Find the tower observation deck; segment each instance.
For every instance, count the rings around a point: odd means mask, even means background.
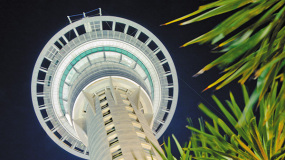
[[[160,159],[159,155],[151,145],[151,142],[160,149],[157,139],[164,133],[172,118],[176,107],[178,95],[178,81],[174,64],[167,50],[157,37],[153,35],[150,31],[138,24],[129,20],[112,16],[94,16],[81,19],[68,25],[53,36],[41,51],[34,68],[31,87],[34,110],[41,125],[52,140],[65,150],[81,158],[96,160],[110,160],[152,159]]]

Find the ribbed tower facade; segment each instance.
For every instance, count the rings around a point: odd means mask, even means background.
[[[161,150],[157,140],[163,133],[169,124],[175,111],[178,93],[178,85],[176,71],[169,53],[160,41],[149,31],[140,25],[131,21],[122,18],[110,16],[101,16],[89,17],[85,17],[68,25],[52,37],[40,54],[35,66],[32,79],[32,98],[35,111],[40,123],[53,141],[67,151],[82,158],[94,160],[104,160],[161,159],[153,146]]]

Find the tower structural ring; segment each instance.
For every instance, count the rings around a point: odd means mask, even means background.
[[[35,112],[40,123],[52,140],[67,151],[79,157],[87,159],[89,154],[87,146],[87,142],[82,142],[82,133],[73,119],[78,118],[76,105],[80,103],[80,96],[82,99],[84,89],[91,85],[110,82],[110,89],[123,90],[128,94],[136,92],[133,88],[138,87],[143,97],[148,97],[150,104],[146,101],[142,101],[137,107],[141,107],[142,112],[147,118],[147,114],[151,114],[149,121],[153,133],[157,139],[162,135],[168,126],[172,118],[175,111],[178,98],[178,83],[176,71],[174,64],[168,51],[159,39],[147,29],[140,25],[132,21],[122,18],[111,16],[98,16],[94,17],[87,17],[70,24],[62,29],[51,38],[40,53],[34,68],[31,87],[32,99]],[[133,85],[124,85],[128,82]],[[99,93],[100,88],[95,94]]]

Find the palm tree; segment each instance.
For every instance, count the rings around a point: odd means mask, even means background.
[[[215,50],[221,53],[221,56],[200,70],[195,76],[199,75],[216,66],[223,69],[224,74],[217,80],[208,86],[205,90],[216,86],[216,91],[231,82],[235,79],[240,78],[238,82],[242,84],[245,105],[243,111],[236,103],[233,94],[230,93],[230,101],[226,101],[228,109],[213,95],[213,99],[221,110],[231,127],[201,103],[199,107],[203,112],[213,120],[213,124],[200,122],[200,130],[190,126],[186,127],[193,131],[192,137],[187,146],[181,147],[174,136],[174,139],[181,155],[180,159],[191,159],[193,155],[197,159],[275,159],[284,159],[285,155],[285,130],[284,126],[285,118],[285,53],[284,49],[285,41],[285,0],[219,0],[212,3],[202,6],[197,11],[162,25],[166,25],[180,21],[185,21],[179,24],[184,25],[199,21],[231,11],[236,11],[210,31],[182,45],[184,47],[194,43],[204,44],[209,43],[216,46]],[[250,78],[257,79],[257,85],[250,97],[243,84]],[[170,140],[168,144],[164,144],[167,155],[164,159],[175,159],[171,153]],[[253,107],[256,106],[259,113],[253,113]],[[195,16],[197,16],[189,20],[185,19]]]
[[[223,69],[224,75],[206,88],[205,90],[217,85],[216,90],[221,88],[235,79],[240,77],[239,83],[243,84],[250,78],[258,79],[258,84],[255,92],[256,96],[251,99],[253,105],[257,100],[261,100],[267,91],[275,85],[274,81],[284,81],[285,63],[285,54],[284,50],[285,40],[285,28],[284,24],[285,20],[285,0],[218,0],[218,1],[202,6],[197,11],[164,24],[165,25],[184,20],[201,13],[201,15],[179,24],[184,25],[199,21],[231,11],[237,11],[210,31],[182,45],[184,47],[194,43],[204,44],[205,43],[210,43],[217,46],[215,49],[223,54],[218,58],[199,71],[195,76],[201,74],[215,66]],[[280,85],[284,85],[284,83],[279,83]]]
[[[200,130],[190,125],[186,127],[192,131],[191,140],[182,148],[174,136],[173,137],[175,142],[180,153],[180,160],[203,159],[218,159],[241,160],[278,160],[285,159],[285,130],[284,126],[285,118],[285,99],[282,94],[277,95],[278,89],[276,84],[271,92],[267,93],[261,101],[258,109],[259,111],[259,118],[257,118],[251,110],[247,111],[248,116],[247,116],[245,125],[241,125],[237,122],[242,116],[242,112],[241,108],[236,102],[232,93],[230,93],[230,101],[226,100],[227,106],[226,108],[216,96],[211,96],[223,114],[224,120],[208,109],[204,104],[200,104],[199,107],[213,122],[213,123],[200,121]],[[167,157],[162,154],[161,155],[164,160],[173,160],[177,159],[171,154],[171,146],[169,138],[168,143],[164,145]],[[250,101],[246,86],[242,85],[243,94],[245,105],[247,105]],[[283,86],[280,92],[285,92],[285,88]]]

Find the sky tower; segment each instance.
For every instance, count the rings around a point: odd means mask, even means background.
[[[67,151],[81,158],[96,160],[113,160],[150,159],[160,159],[150,142],[159,147],[157,140],[167,128],[173,116],[176,107],[178,95],[178,81],[174,64],[166,48],[150,31],[138,24],[129,20],[112,16],[90,16],[94,11],[80,14],[80,20],[73,22],[72,16],[68,17],[71,22],[51,38],[40,53],[34,68],[31,87],[33,104],[38,120],[46,132],[54,142]]]

